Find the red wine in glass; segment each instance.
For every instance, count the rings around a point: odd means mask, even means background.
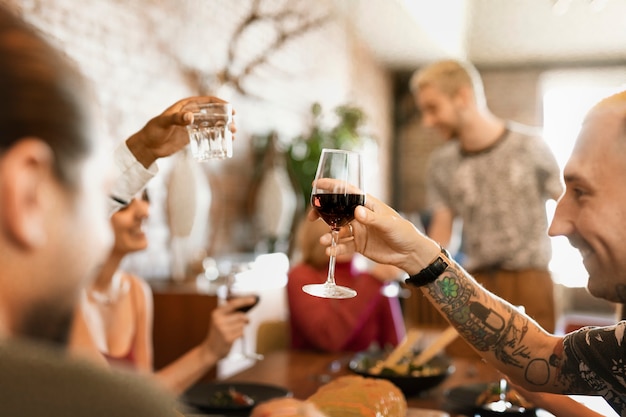
[[[311,205],[330,228],[332,237],[331,246],[331,254],[329,262],[328,275],[325,283],[304,285],[303,291],[311,295],[324,298],[351,298],[356,296],[356,291],[348,287],[336,285],[334,276],[335,268],[336,248],[340,228],[345,226],[354,219],[354,211],[357,206],[365,204],[365,193],[363,192],[361,155],[356,152],[334,149],[323,149],[320,157],[311,195]]]
[[[312,205],[324,221],[333,229],[338,229],[346,225],[354,219],[354,210],[359,205],[364,205],[366,197],[362,194],[312,194]]]
[[[242,294],[230,294],[227,296],[227,300],[231,300],[235,298],[241,298],[251,296],[249,297],[254,297],[255,299],[254,303],[249,305],[243,306],[235,310],[241,312],[246,313],[256,306],[259,302],[261,297],[257,294],[246,294],[240,293]]]

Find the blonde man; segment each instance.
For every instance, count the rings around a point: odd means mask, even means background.
[[[547,267],[551,256],[551,243],[546,233],[547,219],[545,204],[548,199],[558,199],[562,191],[559,168],[554,157],[546,144],[541,138],[531,134],[529,129],[498,118],[487,107],[482,81],[478,71],[469,63],[448,60],[435,63],[416,72],[411,80],[411,88],[416,102],[421,112],[423,124],[439,131],[448,141],[433,153],[429,161],[427,195],[432,218],[427,231],[429,236],[446,247],[450,244],[453,223],[456,218],[462,219],[462,241],[460,261],[487,288],[516,305],[523,305],[529,314],[548,330],[554,330],[555,319],[552,279]]]

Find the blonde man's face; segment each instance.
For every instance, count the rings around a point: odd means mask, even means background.
[[[446,139],[451,139],[457,137],[460,126],[460,115],[461,109],[458,102],[454,96],[451,96],[443,92],[434,85],[425,85],[415,93],[414,98],[422,116],[422,123],[425,127],[434,128]]]

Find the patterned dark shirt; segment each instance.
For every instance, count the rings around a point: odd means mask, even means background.
[[[564,360],[562,377],[568,381],[574,394],[601,395],[621,417],[626,417],[626,346],[624,337],[626,329],[626,320],[613,326],[603,327],[586,327],[564,337]]]

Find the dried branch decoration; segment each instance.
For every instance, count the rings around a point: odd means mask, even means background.
[[[262,12],[261,0],[253,0],[250,12],[237,28],[229,44],[227,60],[224,69],[217,73],[217,78],[221,84],[231,84],[240,94],[247,94],[242,81],[260,66],[267,64],[272,54],[279,50],[287,43],[323,25],[330,17],[326,15],[311,17],[293,7],[289,7],[289,2],[284,10],[276,12]],[[258,55],[246,63],[242,69],[236,72],[234,71],[237,58],[237,47],[245,31],[257,23],[269,23],[273,26],[276,33],[274,40],[267,45]]]
[[[250,11],[236,28],[229,42],[226,61],[222,69],[213,74],[207,74],[196,68],[187,67],[182,69],[190,85],[194,87],[202,94],[208,94],[218,86],[229,85],[242,95],[251,95],[244,85],[244,80],[260,67],[269,65],[271,57],[288,43],[324,25],[330,19],[330,12],[325,12],[314,15],[306,0],[288,0],[284,5],[282,10],[274,11],[264,11],[262,0],[252,0]],[[244,36],[251,30],[260,26],[264,25],[271,28],[274,36],[259,52],[247,60],[240,48]],[[308,5],[308,7],[296,7],[300,5]]]

